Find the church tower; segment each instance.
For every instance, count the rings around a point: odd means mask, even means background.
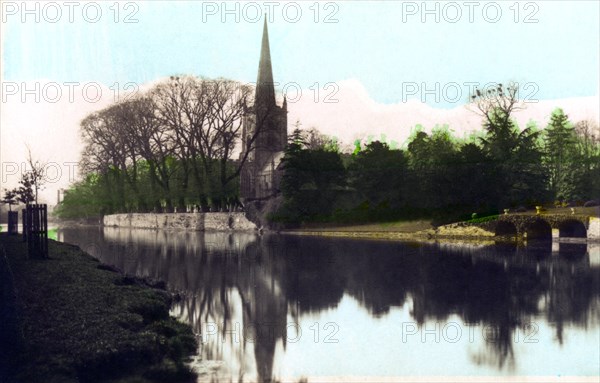
[[[285,98],[281,107],[278,106],[276,101],[272,67],[267,23],[265,18],[263,29],[262,43],[254,101],[254,105],[248,110],[243,122],[243,147],[242,158],[247,152],[247,159],[241,172],[241,185],[240,196],[243,201],[268,198],[278,193],[282,172],[280,167],[287,141],[287,103]]]

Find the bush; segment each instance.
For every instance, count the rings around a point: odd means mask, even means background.
[[[585,201],[584,207],[593,207],[600,206],[600,202],[597,201],[599,200],[590,200],[586,202]]]
[[[468,223],[472,223],[476,224],[479,223],[483,223],[493,221],[498,219],[499,215],[493,215],[489,216],[477,218],[472,219],[464,222]]]

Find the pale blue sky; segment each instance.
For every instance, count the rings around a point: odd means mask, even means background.
[[[540,87],[536,95],[540,100],[598,95],[599,76],[599,1],[543,1],[518,3],[520,21],[515,24],[514,1],[497,2],[503,14],[498,23],[487,22],[483,16],[484,2],[474,9],[474,23],[469,22],[468,8],[458,1],[463,15],[457,23],[449,23],[442,18],[437,24],[431,14],[424,24],[420,16],[422,2],[413,2],[419,8],[417,15],[408,15],[407,1],[353,2],[337,2],[336,23],[324,23],[322,19],[336,8],[320,3],[319,23],[314,22],[313,2],[301,2],[302,12],[299,22],[294,23],[284,20],[282,6],[275,7],[274,20],[269,26],[275,82],[296,82],[307,88],[317,81],[321,84],[353,78],[360,81],[374,100],[384,103],[402,102],[402,82],[425,83],[432,88],[435,84],[500,81],[534,82]],[[109,7],[113,2],[102,3],[103,14],[98,23],[85,22],[81,7],[73,9],[74,23],[69,22],[66,7],[59,22],[49,23],[42,15],[39,24],[30,15],[22,24],[20,14],[4,16],[2,73],[4,81],[28,81],[42,79],[60,82],[73,81],[79,82],[98,81],[107,85],[129,82],[143,83],[174,74],[192,74],[213,77],[222,76],[248,82],[256,80],[262,23],[244,20],[243,14],[238,23],[232,15],[226,15],[226,22],[222,22],[219,8],[215,16],[204,14],[207,20],[203,22],[203,9],[208,10],[206,1],[139,1],[120,3],[119,23],[114,21],[115,13]],[[135,3],[140,10],[133,16],[139,23],[124,23],[123,18],[135,8],[127,3]],[[524,23],[523,18],[536,10],[537,23]],[[429,104],[441,107],[457,106],[433,102],[428,98]],[[254,17],[255,7],[246,9],[250,17]],[[454,17],[454,9],[447,8],[447,17]],[[488,17],[494,17],[495,9],[488,9]],[[294,16],[294,8],[288,8],[290,17]],[[264,2],[255,2],[264,11]],[[244,3],[240,3],[240,14],[244,11]],[[443,17],[443,2],[438,3]],[[436,3],[429,1],[428,6],[434,8]],[[227,3],[231,10],[236,3]],[[214,2],[220,9],[222,2]]]

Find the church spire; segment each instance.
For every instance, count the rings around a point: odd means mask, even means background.
[[[263,31],[262,43],[256,90],[255,98],[255,102],[266,108],[270,108],[275,105],[275,93],[271,61],[266,14],[265,16]]]

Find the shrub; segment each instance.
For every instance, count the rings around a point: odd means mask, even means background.
[[[499,215],[492,215],[490,216],[482,217],[478,218],[474,218],[464,222],[468,223],[472,223],[476,224],[479,223],[483,223],[493,221],[498,219]]]
[[[598,200],[590,200],[586,202],[585,201],[584,207],[591,207],[600,206],[600,202],[599,204]]]

